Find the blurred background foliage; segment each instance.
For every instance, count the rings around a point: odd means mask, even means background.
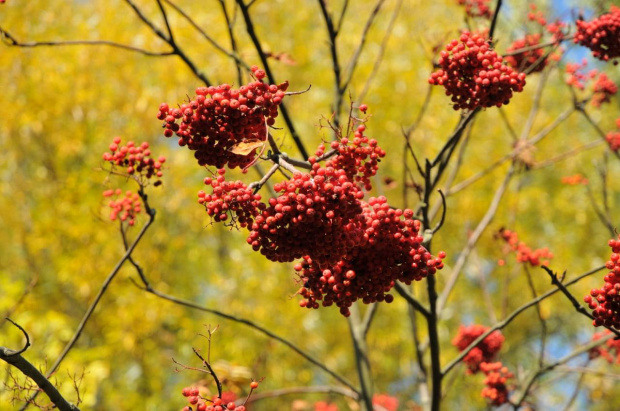
[[[156,289],[257,322],[303,348],[352,381],[357,380],[348,325],[335,309],[306,310],[298,308],[293,266],[271,264],[245,244],[245,234],[211,223],[195,197],[207,172],[197,166],[190,153],[163,137],[160,123],[155,117],[160,102],[179,103],[201,83],[178,57],[151,57],[104,46],[77,46],[22,48],[0,47],[0,195],[0,310],[28,330],[33,344],[25,357],[43,368],[54,361],[123,251],[118,225],[110,220],[101,192],[108,188],[133,189],[136,185],[101,171],[101,156],[114,136],[151,144],[153,154],[168,157],[162,186],[147,189],[151,204],[157,211],[157,221],[133,254]],[[80,390],[83,410],[180,409],[184,404],[180,389],[204,377],[190,370],[177,373],[172,358],[187,365],[200,366],[190,347],[206,350],[205,325],[220,326],[212,341],[211,356],[227,386],[240,395],[247,393],[250,378],[265,378],[258,392],[288,387],[338,384],[286,347],[245,326],[164,301],[135,287],[136,272],[127,264],[112,284],[76,346],[55,374],[69,400],[76,400],[69,375],[85,373]],[[605,186],[614,225],[620,193],[614,177],[619,170],[618,160],[605,143],[540,169],[534,165],[600,138],[591,125],[575,112],[532,151],[534,167],[520,166],[494,218],[470,256],[440,324],[443,365],[458,353],[450,343],[460,324],[491,324],[532,298],[522,265],[501,252],[504,245],[492,235],[504,226],[516,231],[531,248],[548,247],[555,255],[550,267],[571,277],[604,263],[609,255],[609,230],[597,220],[585,187],[560,184],[562,177],[579,173],[587,177],[595,200],[601,206]],[[466,20],[456,1],[387,0],[374,22],[345,100],[369,105],[368,133],[388,152],[377,177],[374,194],[385,194],[392,205],[415,207],[418,198],[411,189],[403,199],[403,130],[412,125],[423,106],[435,51],[469,25],[471,29],[488,26],[488,21]],[[332,135],[322,124],[330,117],[334,92],[329,44],[317,1],[257,0],[250,10],[264,49],[281,58],[269,60],[278,81],[289,80],[292,90],[312,89],[285,101],[308,151]],[[0,25],[20,41],[109,40],[157,52],[168,49],[123,1],[72,1],[10,0],[0,7]],[[399,296],[392,305],[381,304],[368,337],[376,391],[399,397],[402,409],[411,409],[422,400],[416,386],[419,377],[406,303]],[[528,76],[526,89],[506,107],[482,111],[472,123],[455,183],[466,180],[512,150],[514,142],[506,123],[519,135],[532,107],[542,74]],[[508,168],[508,162],[465,189],[447,198],[447,220],[433,242],[433,249],[447,251],[446,268],[436,276],[441,290],[462,248],[487,209]],[[576,314],[564,296],[556,295],[541,304],[549,335],[546,358],[558,358],[589,340],[594,331],[587,319]],[[204,40],[180,15],[167,8],[177,42],[212,83],[228,82],[237,87],[235,63]],[[433,90],[426,113],[410,137],[418,159],[434,158],[460,119],[439,87]],[[503,331],[507,339],[499,358],[521,378],[538,363],[540,327],[535,308],[528,310]],[[446,380],[444,409],[483,409],[482,376],[463,377],[465,368],[457,367]],[[561,67],[550,70],[531,135],[539,131],[572,105]],[[562,409],[581,374],[564,370],[545,376],[530,400],[535,409]],[[218,1],[175,1],[215,40],[228,47],[227,27]],[[344,67],[357,45],[375,0],[352,1],[337,44]],[[576,404],[595,410],[616,410],[620,404],[609,386],[618,378],[587,373]],[[524,2],[506,0],[496,33],[500,53],[531,28]],[[536,2],[549,19],[574,20],[580,11],[592,16],[608,9],[610,2],[540,2]],[[294,399],[333,401],[345,408],[353,406],[335,394],[300,394],[255,402],[254,410],[290,409]],[[250,64],[261,64],[238,11],[234,27],[241,57]],[[620,103],[617,97],[600,109],[586,108],[603,131],[613,131]],[[19,347],[23,337],[5,321],[1,325],[2,346]],[[274,135],[290,155],[299,155],[281,119]],[[141,0],[135,3],[163,29],[163,23],[155,1]],[[547,275],[539,268],[529,269],[538,293],[551,289]],[[603,280],[589,277],[571,289],[579,298]],[[0,410],[16,409],[9,390],[0,391]],[[591,62],[590,67],[598,67],[619,83],[618,68]],[[384,51],[380,46],[396,7],[399,11]],[[573,59],[590,56],[584,49],[568,44]],[[610,374],[615,372],[600,360],[590,366]],[[229,173],[250,182],[259,178],[253,169],[246,175]],[[415,284],[414,293],[424,300],[425,284]],[[0,381],[10,383],[7,367],[0,368]],[[372,78],[373,65],[382,52],[383,60]],[[332,11],[342,8],[342,0],[328,3]],[[582,355],[573,365],[584,365],[587,359]],[[224,2],[232,14],[235,2]],[[367,87],[363,102],[357,99]]]

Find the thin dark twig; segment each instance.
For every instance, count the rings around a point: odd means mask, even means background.
[[[207,367],[215,382],[218,390],[218,397],[222,399],[222,385],[214,370],[212,368],[209,362],[203,358],[196,348],[191,347],[193,350],[196,356],[197,356],[202,360],[203,364]]]
[[[311,355],[302,350],[291,342],[263,327],[249,320],[231,315],[218,310],[201,306],[190,301],[178,298],[158,291],[148,286],[146,287],[139,287],[143,290],[169,302],[212,314],[228,320],[243,324],[267,336],[272,339],[281,343],[288,347],[311,363],[323,370],[332,377],[358,394],[359,392],[352,383],[345,378],[329,368]]]
[[[16,351],[12,350],[5,349],[4,356],[6,357],[17,356],[21,354],[27,350],[30,346],[30,341],[29,336],[25,329],[18,324],[9,318],[7,316],[5,319],[11,323],[16,327],[22,332],[26,339],[26,341],[22,349]]]
[[[583,315],[593,320],[595,319],[576,299],[567,289],[558,278],[556,274],[550,269],[546,266],[542,265],[541,268],[547,272],[551,278],[552,284],[556,286],[570,301],[576,310]],[[602,325],[607,329],[613,333],[618,337],[620,337],[620,332],[614,328]]]
[[[344,0],[344,2],[341,11],[335,31],[337,33],[339,33],[342,27],[343,21],[344,23],[344,18],[347,11],[348,10],[349,0]]]
[[[502,4],[502,0],[498,0],[496,4],[496,6],[489,30],[489,38],[492,39],[495,31],[501,6]]]
[[[408,302],[410,306],[419,312],[427,319],[428,319],[430,315],[430,311],[419,302],[400,282],[396,282],[394,287],[399,294]]]
[[[226,55],[235,61],[239,65],[240,65],[247,70],[250,70],[250,66],[246,62],[241,59],[239,55],[235,53],[231,53],[218,43],[207,33],[182,9],[175,4],[170,0],[163,0],[183,17],[214,47],[219,51]]]
[[[444,223],[446,215],[446,209],[447,209],[445,196],[442,190],[438,190],[439,193],[441,197],[442,211],[442,215],[440,220],[434,228],[433,227],[432,233],[434,234],[440,230]]]
[[[225,2],[224,0],[219,0],[220,5],[226,22],[227,28],[232,50],[236,54],[238,54],[238,50],[234,34],[233,26],[233,22],[228,13]],[[236,67],[238,83],[242,85],[242,76],[241,67],[237,61]]]
[[[245,4],[244,0],[235,0],[239,6],[243,16],[247,31],[258,54],[264,69],[271,83],[277,84],[274,76],[271,70],[266,54],[263,49],[259,39],[255,31],[253,22],[248,9],[248,5]],[[309,156],[306,149],[297,132],[292,121],[285,104],[283,102],[280,106],[280,111],[284,120],[299,151],[304,159],[307,159]]]
[[[170,41],[174,43],[175,42],[174,37],[168,18],[167,13],[164,8],[161,2],[161,0],[157,0],[158,6],[160,10],[164,20],[168,34],[168,37]]]
[[[134,11],[140,20],[142,20],[155,34],[173,48],[172,54],[179,56],[190,70],[202,81],[208,86],[211,84],[206,75],[199,70],[195,64],[175,42],[173,38],[165,34],[149,20],[132,0],[124,0]]]
[[[102,40],[79,40],[57,41],[25,42],[21,42],[19,41],[4,29],[0,28],[0,35],[3,39],[5,44],[9,46],[27,48],[51,46],[63,46],[86,45],[98,46],[100,45],[113,47],[140,53],[147,56],[166,56],[175,55],[174,51],[158,52],[150,51],[127,45],[110,41]]]
[[[359,101],[362,102],[369,90],[372,80],[375,79],[383,58],[385,51],[387,48],[387,44],[392,34],[396,19],[398,15],[404,0],[399,0],[391,17],[386,30],[383,38],[379,47],[378,54],[373,65],[373,67],[364,86],[364,87],[358,97]]]
[[[366,43],[366,39],[369,31],[385,0],[378,0],[369,17],[363,29],[361,38],[358,45],[353,54],[350,61],[347,66],[347,75],[343,82],[341,86],[341,93],[345,92],[351,82],[361,54]]]
[[[560,288],[554,288],[540,295],[536,298],[524,304],[509,314],[506,318],[489,329],[470,344],[466,349],[462,351],[449,363],[443,368],[442,373],[445,375],[461,361],[468,353],[493,332],[504,328],[509,324],[520,314],[529,308],[536,305],[541,301],[551,296],[560,291]],[[604,269],[605,269],[605,266],[600,266],[580,275],[572,280],[562,284],[562,287],[567,287],[578,282],[584,278]]]

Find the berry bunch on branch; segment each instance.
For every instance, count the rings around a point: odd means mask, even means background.
[[[503,59],[492,49],[488,39],[478,34],[464,32],[458,40],[451,41],[441,53],[438,62],[440,69],[432,74],[428,80],[430,84],[443,86],[447,96],[451,96],[454,110],[464,109],[471,110],[486,107],[500,106],[508,104],[514,92],[521,92],[525,85],[525,73],[519,73],[509,66],[505,65]]]
[[[589,295],[585,296],[584,300],[592,310],[592,314],[594,318],[593,323],[594,327],[603,326],[620,330],[620,237],[617,239],[611,239],[608,243],[612,250],[611,258],[606,262],[606,267],[609,271],[604,277],[605,284],[600,289],[592,289]]]
[[[255,160],[257,149],[267,139],[268,127],[273,125],[278,114],[278,107],[286,94],[288,81],[275,86],[262,82],[266,75],[264,71],[255,66],[251,68],[255,81],[236,89],[227,84],[216,86],[196,88],[196,97],[176,108],[171,108],[166,102],[160,105],[157,118],[164,121],[164,136],[171,137],[174,133],[179,137],[178,144],[194,151],[195,157],[200,165],[207,165],[219,168],[226,166],[232,169],[237,167],[246,168]]]
[[[179,144],[194,150],[199,163],[220,168],[203,182],[212,188],[210,192],[199,191],[198,200],[215,222],[226,222],[249,230],[247,244],[273,262],[303,261],[294,265],[303,286],[298,292],[304,299],[299,304],[307,308],[335,305],[348,317],[351,303],[359,299],[366,303],[394,300],[388,293],[398,280],[408,284],[427,277],[443,267],[444,252],[435,257],[425,248],[420,223],[411,211],[391,208],[384,196],[364,201],[365,193],[372,189],[371,178],[376,175],[380,161],[386,154],[377,141],[367,136],[365,120],[350,116],[345,131],[331,126],[337,138],[330,143],[331,151],[326,153],[326,146],[323,142],[308,161],[292,160],[280,152],[266,128],[272,125],[288,83],[277,86],[263,84],[264,72],[254,66],[251,71],[257,80],[236,90],[227,85],[198,89],[196,98],[175,110],[162,103],[157,118],[165,120],[164,135],[169,136],[174,132],[179,136]],[[268,140],[272,150],[264,160],[273,161],[272,171],[283,166],[293,172],[289,179],[272,185],[276,195],[263,203],[257,191],[266,181],[247,185],[240,181],[233,182],[225,180],[226,168],[246,167],[258,160],[252,142]],[[358,109],[365,114],[368,107],[362,103]],[[246,153],[238,154],[241,145],[249,149]],[[299,171],[293,164],[309,171]]]
[[[601,60],[606,61],[620,57],[620,7],[611,5],[610,12],[590,21],[579,20],[576,22],[577,28],[577,32],[574,38],[574,42],[589,48],[592,52],[593,56]],[[613,64],[617,64],[616,60]]]

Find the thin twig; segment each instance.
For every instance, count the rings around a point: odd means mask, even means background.
[[[466,355],[489,335],[494,331],[503,329],[508,325],[520,314],[529,308],[560,291],[560,288],[554,288],[540,295],[536,298],[524,304],[509,314],[506,318],[489,329],[475,340],[471,344],[444,367],[441,373],[445,375],[461,361]],[[583,279],[604,269],[605,269],[605,266],[599,266],[563,284],[564,288],[576,283]]]

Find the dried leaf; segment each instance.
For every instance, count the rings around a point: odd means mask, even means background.
[[[250,141],[246,142],[241,142],[236,144],[228,150],[235,154],[245,156],[249,155],[252,151],[258,148],[263,146],[265,142],[263,141]]]

